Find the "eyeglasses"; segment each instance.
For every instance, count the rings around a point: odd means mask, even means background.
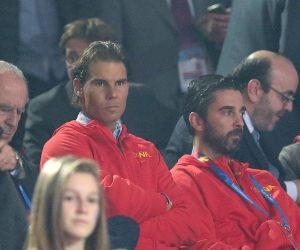
[[[81,56],[76,53],[68,53],[65,57],[66,62],[69,64],[74,64],[79,58]]]
[[[283,103],[284,104],[286,104],[290,102],[292,103],[295,99],[295,97],[294,96],[290,94],[284,93],[278,90],[270,85],[269,84],[270,89],[277,93],[280,96]]]

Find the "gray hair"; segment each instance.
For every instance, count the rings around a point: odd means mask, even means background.
[[[0,60],[0,74],[3,74],[9,72],[13,73],[22,79],[23,79],[27,86],[27,81],[22,71],[16,66],[12,64],[2,60]]]

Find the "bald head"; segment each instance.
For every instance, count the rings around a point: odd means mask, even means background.
[[[249,60],[257,58],[270,58],[268,59],[279,57],[287,60],[289,60],[284,57],[278,54],[271,51],[265,50],[258,50],[260,51],[256,51],[249,55],[247,58]]]
[[[282,71],[282,69],[287,70],[285,75],[290,74],[294,79],[294,81],[298,83],[298,74],[293,64],[290,60],[283,56],[273,52],[265,50],[260,50],[254,52],[244,59],[234,70],[233,74],[236,78],[240,79],[242,85],[242,89],[246,90],[248,83],[251,79],[257,79],[261,82],[261,86],[264,91],[267,92],[271,89],[269,87],[270,85],[271,79],[274,73],[278,71]]]
[[[269,72],[270,77],[274,71],[280,70],[283,67],[287,70],[286,75],[291,74],[296,78],[298,79],[298,74],[296,69],[292,62],[287,58],[279,54],[270,51],[264,50],[259,50],[249,55],[246,60],[266,60],[270,62],[270,68],[271,72]]]
[[[244,102],[253,124],[258,130],[267,131],[271,131],[284,114],[286,112],[292,111],[293,105],[292,101],[298,86],[298,74],[292,62],[283,56],[270,51],[260,50],[251,54],[238,65],[232,74],[240,80],[242,88]]]

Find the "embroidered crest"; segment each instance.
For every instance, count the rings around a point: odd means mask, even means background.
[[[199,161],[204,162],[208,162],[211,160],[206,156],[202,156],[198,158]]]
[[[141,158],[139,159],[147,158],[151,158],[152,156],[146,151],[140,151],[136,153],[135,154],[136,158]]]

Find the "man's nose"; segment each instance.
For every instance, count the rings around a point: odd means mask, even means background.
[[[236,115],[235,124],[236,127],[243,127],[244,126],[244,122],[241,114],[240,113]]]
[[[117,90],[115,86],[108,86],[107,89],[107,93],[109,98],[115,98],[117,95]]]

